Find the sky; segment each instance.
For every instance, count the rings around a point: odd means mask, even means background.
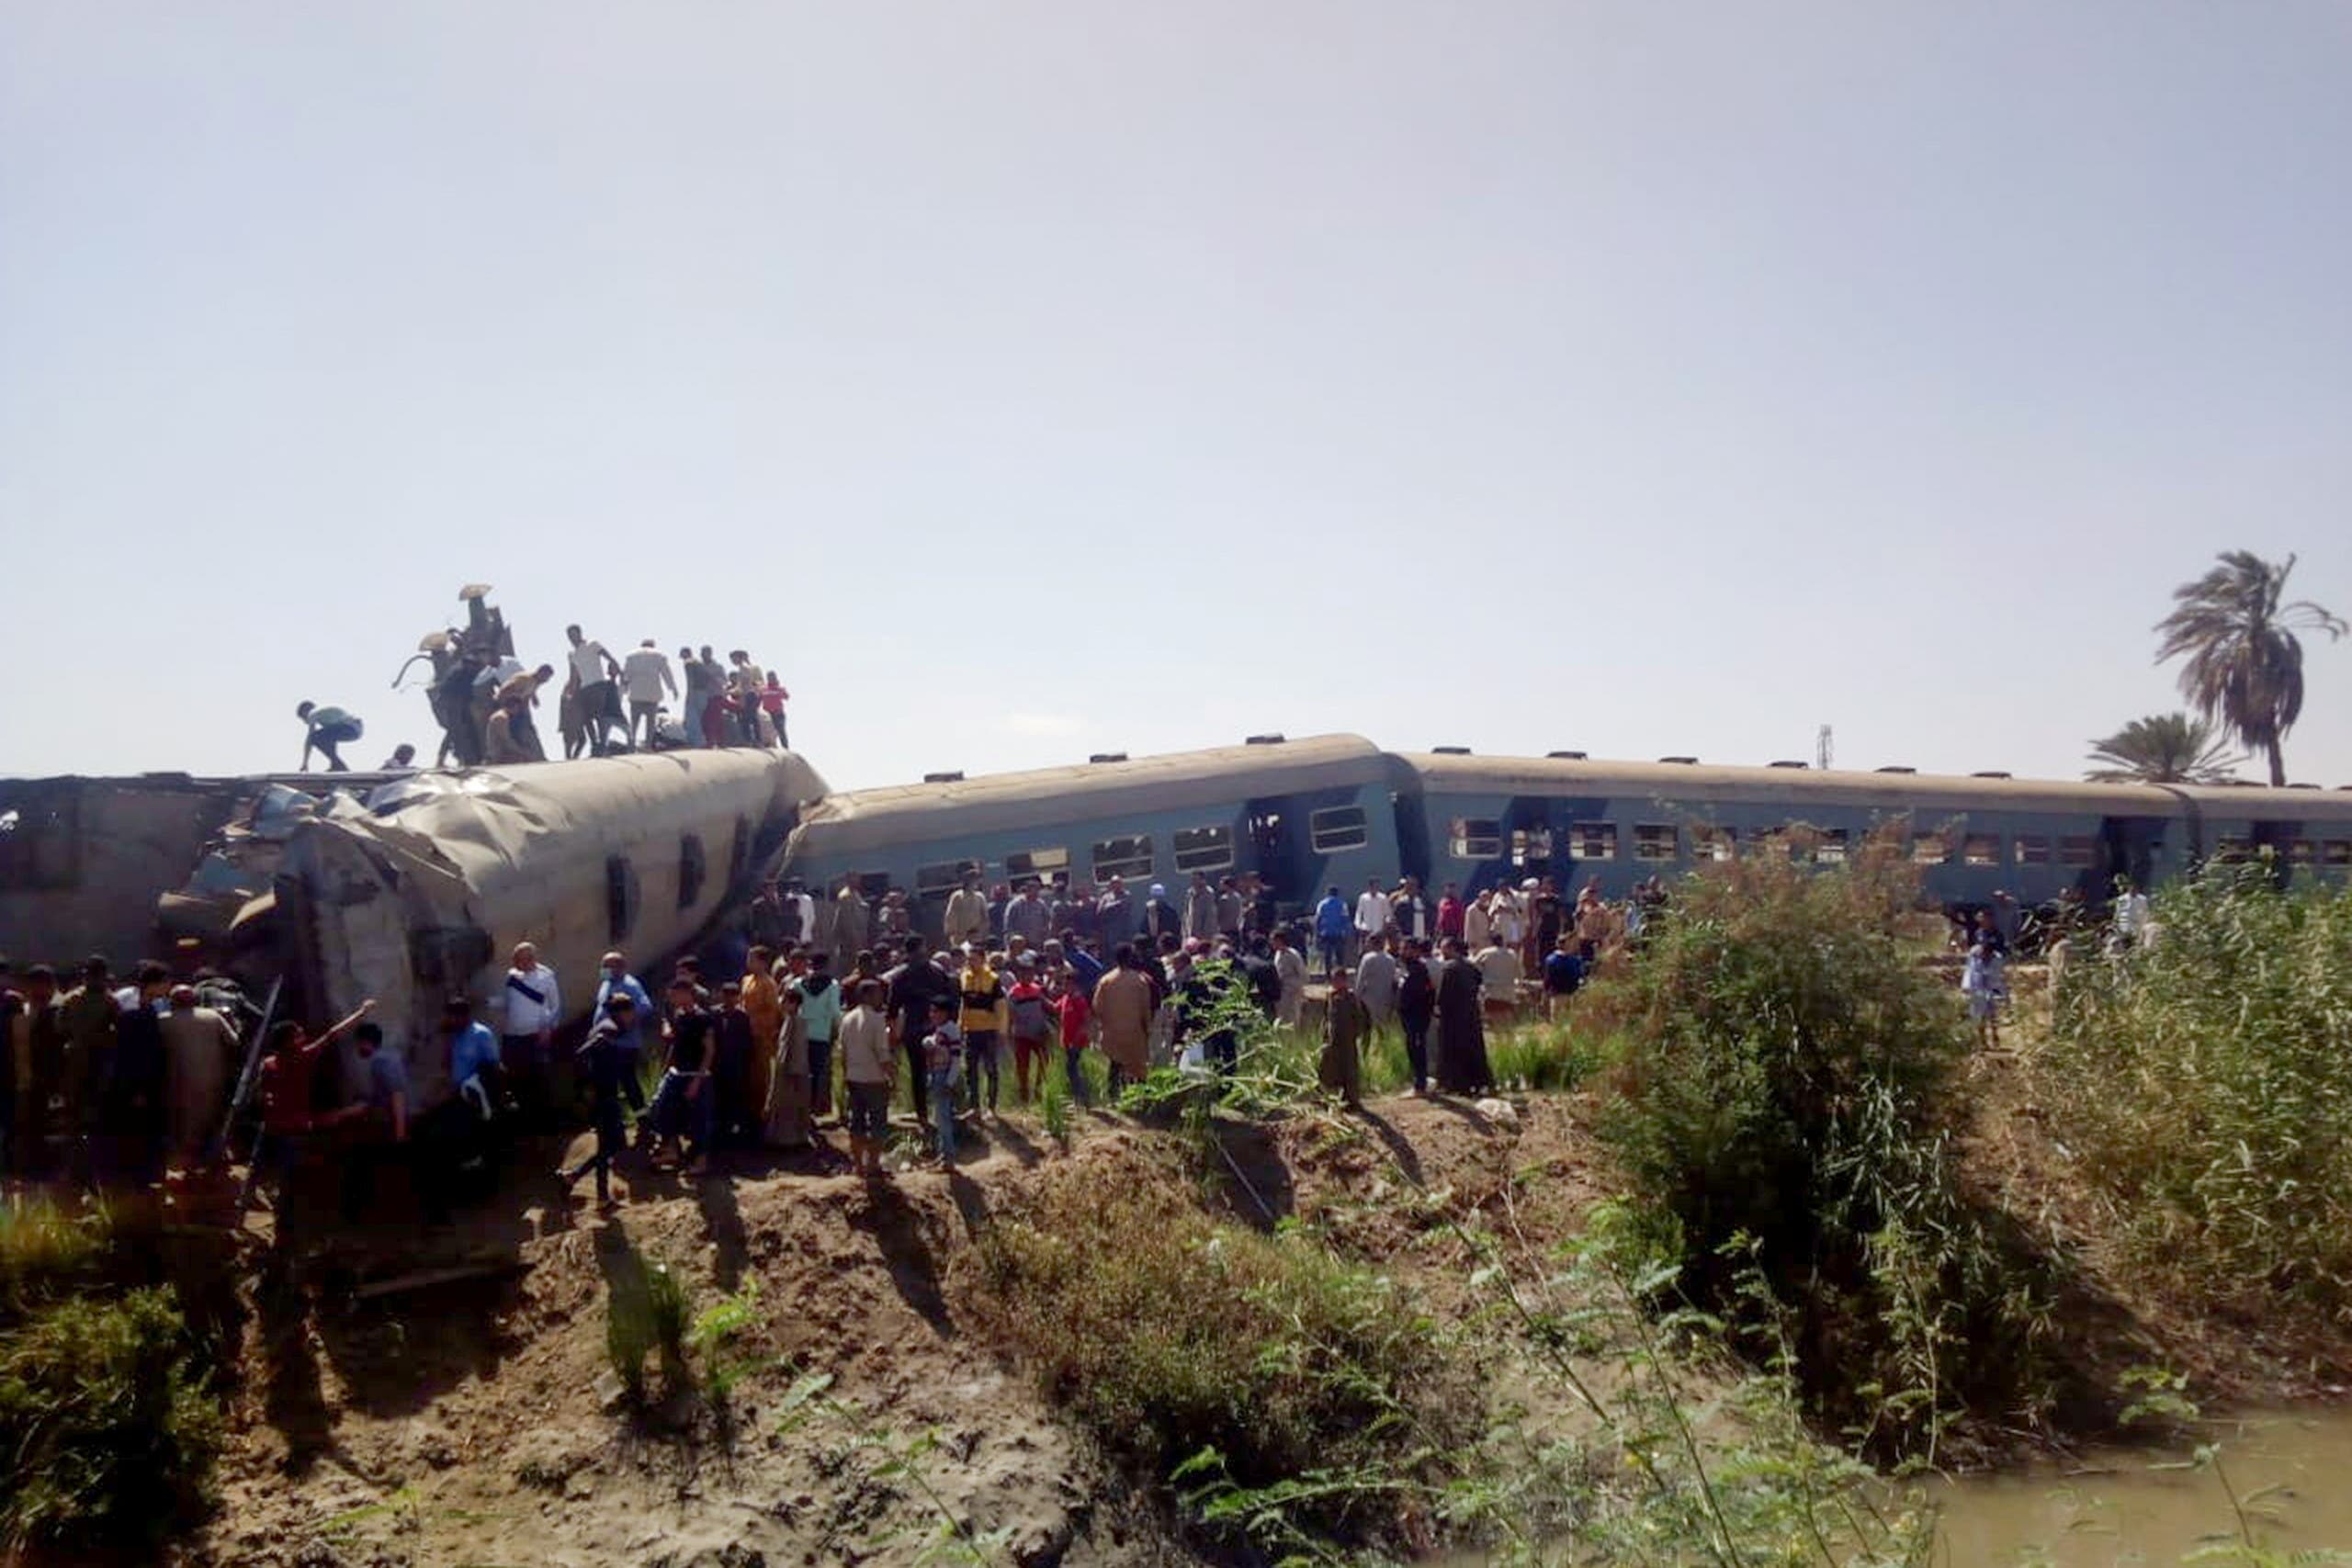
[[[528,660],[556,659],[571,619],[620,652],[646,637],[748,649],[791,687],[793,739],[837,788],[1233,742],[1252,732],[1357,731],[1387,747],[1747,762],[1807,757],[1828,723],[1838,764],[2075,776],[2090,739],[2179,703],[2150,627],[2221,549],[2298,556],[2297,590],[2352,615],[2352,10],[2338,0],[1862,0],[1728,6],[1634,0],[706,3],[0,0],[0,662],[13,688],[0,773],[282,771],[297,761],[303,697],[363,715],[359,761],[434,735],[422,694],[390,682],[467,581],[492,583]],[[2289,776],[2352,784],[2352,644],[2320,644]]]

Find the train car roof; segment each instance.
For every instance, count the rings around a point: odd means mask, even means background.
[[[2352,821],[2352,793],[2245,786],[2161,786],[1841,770],[1413,753],[1400,757],[1429,789],[1519,794],[1645,795],[1680,802],[1778,802],[1925,810],[2095,811],[2107,815],[2177,816],[2186,796],[2207,815]]]
[[[881,787],[831,795],[806,812],[792,844],[839,854],[936,835],[965,835],[1063,826],[1120,815],[1228,805],[1251,796],[1387,780],[1388,760],[1370,740],[1355,735],[1335,734],[1114,761],[984,775],[964,780]]]

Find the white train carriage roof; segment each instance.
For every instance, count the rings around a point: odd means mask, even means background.
[[[793,837],[794,849],[848,854],[944,834],[964,836],[1043,828],[1127,816],[1226,806],[1249,797],[1386,781],[1387,756],[1362,736],[1333,734],[837,794],[807,811]]]

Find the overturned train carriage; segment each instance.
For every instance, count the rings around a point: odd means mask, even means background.
[[[750,876],[775,851],[804,806],[824,795],[823,780],[797,755],[745,749],[683,751],[418,776],[371,795],[367,816],[342,814],[304,822],[289,836],[275,888],[297,1015],[332,1019],[373,996],[388,1032],[406,1041],[418,1099],[430,1104],[446,1091],[444,1054],[430,1047],[442,1001],[462,992],[481,1005],[497,996],[513,944],[529,940],[558,975],[567,1022],[585,1019],[603,951],[620,946],[644,965],[681,950],[721,911],[745,896]]]

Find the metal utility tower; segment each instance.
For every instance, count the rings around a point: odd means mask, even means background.
[[[1818,728],[1816,739],[1816,768],[1826,772],[1831,767],[1834,758],[1834,744],[1832,726],[1824,722]]]

